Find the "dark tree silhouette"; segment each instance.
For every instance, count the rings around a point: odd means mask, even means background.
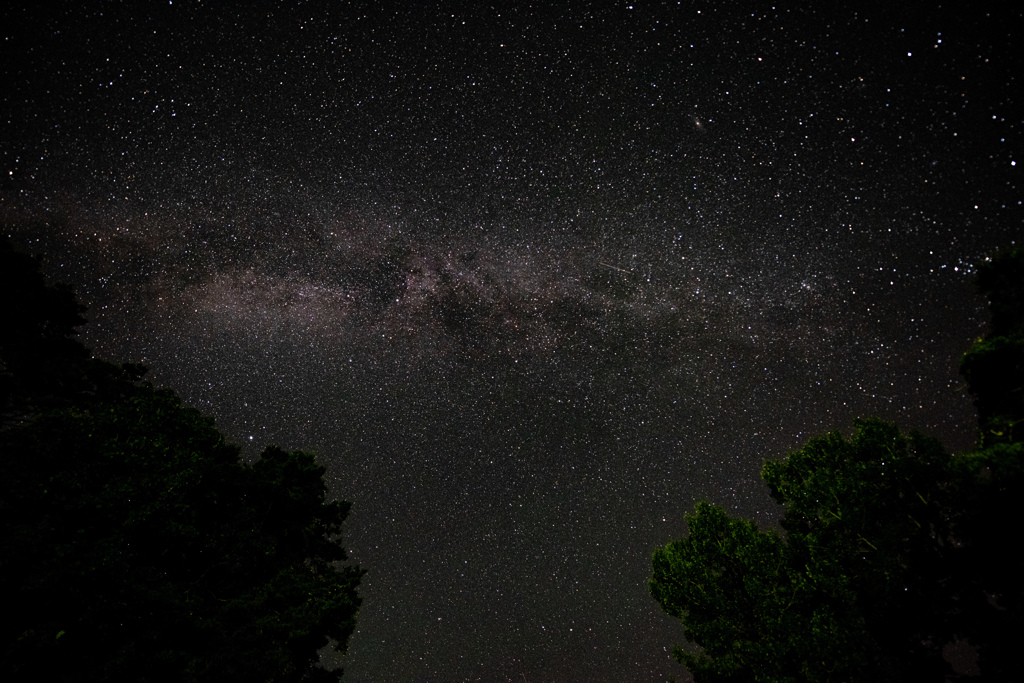
[[[979,285],[992,304],[992,330],[963,357],[962,370],[977,401],[980,429],[978,447],[973,453],[950,457],[937,442],[917,434],[903,435],[895,426],[876,420],[859,421],[850,440],[835,432],[815,439],[780,462],[766,462],[762,474],[774,498],[784,506],[783,538],[702,502],[688,519],[690,535],[654,552],[651,592],[667,612],[682,619],[685,637],[701,648],[696,654],[677,648],[676,654],[699,683],[725,681],[849,681],[948,680],[957,675],[942,658],[943,646],[960,638],[976,647],[982,674],[989,680],[1024,680],[1021,661],[1015,650],[1024,637],[1021,618],[1024,563],[1011,536],[1024,525],[1019,499],[1024,487],[1024,252],[1017,248],[979,267]]]
[[[669,613],[682,618],[686,637],[703,648],[699,655],[677,653],[698,681],[899,681],[920,676],[940,681],[947,672],[941,648],[947,642],[949,598],[940,591],[944,540],[950,538],[943,519],[943,473],[950,458],[937,442],[915,434],[905,437],[893,426],[877,420],[864,420],[849,440],[836,432],[813,440],[783,461],[766,463],[763,474],[775,499],[784,506],[785,539],[745,521],[730,518],[722,509],[703,503],[688,520],[690,536],[655,552],[651,592]]]
[[[83,319],[70,291],[45,287],[33,263],[4,246],[0,273],[20,268],[26,279],[13,284],[38,307],[9,310],[6,292],[3,315],[29,321],[17,331],[5,331],[2,346],[7,423],[0,431],[0,580],[4,593],[0,677],[4,680],[100,681],[105,680],[265,681],[336,680],[341,672],[318,668],[318,650],[332,641],[342,651],[353,630],[360,600],[356,591],[363,571],[340,564],[346,556],[338,538],[349,504],[327,501],[323,473],[310,454],[269,447],[253,465],[241,464],[239,448],[225,442],[210,419],[182,405],[174,393],[137,382],[142,370],[100,363],[68,336]],[[51,372],[43,370],[51,357],[58,367]]]
[[[71,288],[47,286],[34,258],[15,252],[6,238],[0,241],[0,311],[3,317],[0,326],[0,414],[5,425],[17,423],[31,412],[51,406],[58,397],[67,397],[83,390],[87,384],[85,380],[89,358],[87,350],[73,338],[76,327],[86,322],[82,315],[86,309],[76,301]]]
[[[1024,680],[1024,663],[1018,651],[1024,639],[1024,562],[1017,540],[1024,521],[1021,500],[1024,489],[1024,247],[1005,252],[979,266],[978,289],[989,299],[991,314],[990,330],[962,358],[961,369],[974,396],[979,415],[978,451],[961,462],[963,479],[961,490],[964,503],[957,517],[963,580],[974,589],[967,594],[984,599],[965,600],[964,634],[979,647],[981,672],[993,680]]]

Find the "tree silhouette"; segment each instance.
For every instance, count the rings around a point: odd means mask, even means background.
[[[782,461],[766,463],[761,473],[776,501],[783,505],[783,538],[703,502],[688,520],[690,535],[654,552],[651,593],[667,612],[682,619],[685,637],[702,648],[696,654],[676,648],[676,655],[699,681],[849,681],[948,680],[957,675],[942,657],[944,645],[963,638],[977,648],[982,674],[993,680],[1024,680],[1024,669],[1014,649],[1024,636],[1021,617],[1024,564],[1011,538],[1024,524],[1019,503],[1024,479],[1024,250],[1016,249],[985,263],[979,270],[979,288],[991,299],[992,330],[966,354],[961,367],[979,407],[979,440],[976,452],[950,457],[937,442],[915,433],[903,436],[895,426],[876,420],[860,420],[850,440],[835,432],[812,440]]]
[[[957,518],[963,578],[981,598],[965,602],[965,635],[979,647],[979,662],[984,675],[995,680],[1024,680],[1024,664],[1016,650],[1024,639],[1024,590],[1021,585],[1024,563],[1015,541],[1024,522],[1020,501],[1024,486],[1024,248],[1019,247],[999,255],[979,266],[978,286],[990,302],[991,320],[989,332],[974,344],[962,359],[961,370],[974,396],[979,415],[978,451],[960,462],[963,477],[960,491],[964,502]]]
[[[950,538],[943,519],[943,473],[950,458],[937,442],[916,434],[905,436],[893,426],[877,420],[863,420],[850,440],[835,432],[815,439],[780,462],[768,462],[762,472],[774,498],[784,506],[785,539],[757,528],[753,523],[731,518],[721,509],[702,502],[688,520],[690,536],[655,552],[651,592],[669,613],[682,618],[686,637],[704,648],[700,654],[677,653],[698,681],[904,680],[927,671],[937,680],[947,672],[941,653],[948,630],[949,598],[941,593],[944,540]]]
[[[323,473],[311,454],[269,447],[253,465],[240,463],[240,449],[225,442],[210,419],[183,405],[175,394],[139,382],[139,367],[121,368],[91,360],[87,351],[67,336],[82,319],[70,291],[46,287],[31,262],[4,246],[0,272],[22,269],[21,293],[41,304],[37,310],[8,310],[6,296],[4,315],[38,322],[5,333],[2,346],[7,423],[0,433],[0,455],[5,475],[0,480],[0,578],[5,592],[0,676],[5,680],[336,680],[341,672],[317,668],[318,650],[332,641],[342,651],[353,630],[360,600],[356,591],[363,571],[340,564],[346,556],[338,538],[349,504],[327,501]],[[38,368],[52,356],[59,367],[51,373]]]
[[[86,309],[76,301],[71,288],[46,286],[36,260],[29,256],[15,252],[6,238],[0,241],[0,310],[3,316],[0,326],[0,413],[4,425],[16,424],[32,411],[52,406],[58,396],[67,397],[86,387],[85,379],[89,358],[87,350],[73,338],[76,327],[86,322],[82,315]]]

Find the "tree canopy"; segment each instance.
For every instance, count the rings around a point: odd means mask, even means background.
[[[75,328],[86,322],[82,315],[86,309],[76,301],[71,288],[47,286],[34,258],[15,251],[5,238],[0,243],[0,301],[3,323],[0,327],[0,412],[4,424],[11,424],[29,412],[46,408],[41,402],[65,400],[85,388],[84,375],[89,364],[89,352],[74,339]]]
[[[1011,647],[1022,638],[1020,581],[1024,566],[1007,534],[1019,534],[1022,522],[1019,504],[1024,466],[1020,424],[1024,419],[1024,250],[1016,249],[985,263],[979,270],[979,286],[992,302],[991,331],[966,353],[961,367],[979,407],[979,438],[976,452],[952,457],[936,441],[877,420],[859,420],[850,439],[837,432],[813,439],[783,460],[766,463],[761,473],[774,499],[783,506],[782,535],[731,517],[718,507],[702,502],[687,519],[690,535],[654,552],[651,593],[668,613],[683,620],[684,636],[700,650],[674,650],[699,683],[726,681],[826,681],[947,680],[957,675],[942,656],[944,646],[961,638],[976,648],[982,673],[993,680],[1023,680],[1021,666]]]
[[[309,453],[268,447],[252,465],[241,463],[239,448],[227,443],[208,418],[183,405],[175,394],[140,382],[140,366],[117,367],[94,360],[69,334],[83,319],[70,291],[46,287],[32,263],[4,246],[0,271],[8,275],[19,267],[26,279],[14,280],[22,295],[40,304],[33,310],[11,306],[9,289],[3,294],[4,317],[30,321],[0,339],[6,422],[0,433],[0,453],[5,475],[0,481],[0,575],[5,595],[0,671],[4,680],[336,680],[341,672],[318,668],[318,650],[331,642],[342,651],[354,627],[360,601],[357,590],[363,571],[341,563],[347,558],[338,538],[350,505],[328,501],[323,470]],[[54,372],[39,367],[52,360]]]
[[[1015,248],[979,265],[978,288],[990,301],[991,321],[989,332],[972,346],[962,359],[961,371],[974,395],[979,417],[978,449],[958,462],[961,501],[956,510],[963,578],[973,595],[982,594],[986,599],[972,601],[965,606],[964,633],[978,647],[982,672],[997,680],[1024,680],[1024,665],[1017,651],[1024,638],[1024,560],[1017,547],[1024,521],[1020,500],[1024,489],[1024,248]]]

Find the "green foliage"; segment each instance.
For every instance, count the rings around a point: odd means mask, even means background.
[[[849,441],[837,432],[813,440],[783,461],[766,463],[762,474],[774,498],[785,507],[782,525],[786,532],[789,563],[818,610],[825,605],[836,630],[837,646],[855,642],[860,657],[849,673],[871,671],[870,677],[898,679],[927,670],[942,673],[941,648],[949,636],[945,617],[953,607],[941,587],[949,577],[943,574],[950,534],[946,518],[949,456],[937,441],[916,434],[902,435],[895,426],[876,420],[857,420],[855,433]]]
[[[349,504],[327,501],[322,469],[310,454],[269,447],[252,466],[240,463],[238,448],[225,442],[210,419],[184,406],[172,392],[138,384],[139,367],[118,368],[88,360],[88,354],[73,349],[65,354],[81,372],[76,383],[46,383],[44,376],[32,375],[38,385],[28,392],[11,394],[9,405],[23,418],[0,430],[0,570],[4,594],[4,617],[0,624],[0,677],[4,680],[100,681],[105,680],[335,680],[341,673],[317,668],[318,650],[332,641],[342,651],[354,627],[360,599],[356,591],[363,571],[340,564],[346,556],[337,538]],[[13,344],[0,349],[11,377],[22,382],[34,366],[6,362]],[[27,335],[49,334],[46,324],[23,330]]]
[[[776,501],[783,506],[784,539],[702,502],[688,521],[691,535],[654,552],[651,592],[665,610],[683,621],[685,637],[702,648],[698,654],[676,653],[699,683],[725,681],[855,681],[948,680],[957,676],[942,658],[942,647],[959,638],[976,647],[983,675],[990,680],[1024,680],[1017,646],[1024,638],[1022,578],[1024,561],[1008,536],[1024,526],[1019,500],[1024,486],[1024,249],[1015,249],[980,267],[979,286],[992,305],[992,330],[965,355],[961,368],[976,398],[981,428],[976,452],[950,457],[936,441],[876,420],[858,420],[851,439],[834,432],[812,440],[782,461],[765,463],[762,475]]]
[[[949,458],[937,443],[918,435],[904,436],[894,426],[875,420],[864,420],[849,441],[837,432],[813,440],[783,461],[766,463],[763,474],[774,496],[785,508],[786,541],[745,521],[734,519],[718,508],[702,502],[688,519],[690,536],[655,552],[651,592],[668,612],[683,619],[685,637],[702,647],[700,655],[678,654],[698,681],[753,681],[902,680],[912,671],[930,669],[942,676],[941,647],[944,642],[931,632],[941,625],[941,607],[927,581],[941,555],[941,493],[938,476]]]
[[[961,369],[976,397],[975,404],[979,412],[981,446],[985,447],[997,443],[1012,443],[1024,440],[1024,365],[1024,332],[1003,336],[990,336],[975,343],[962,360]]]
[[[795,633],[792,606],[796,588],[789,582],[783,562],[783,545],[777,534],[760,532],[753,523],[731,518],[718,507],[701,502],[694,515],[686,517],[691,535],[655,552],[651,592],[668,613],[683,620],[686,637],[704,647],[699,655],[691,655],[676,647],[675,654],[700,680],[742,680],[752,669],[770,673],[778,680],[786,680],[786,654],[794,645],[774,635]]]

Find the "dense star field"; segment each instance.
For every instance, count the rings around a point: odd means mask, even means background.
[[[48,277],[73,284],[90,311],[81,339],[104,360],[147,363],[152,381],[176,390],[254,457],[267,443],[317,452],[336,496],[354,502],[343,543],[364,570],[363,608],[344,663],[350,681],[570,680],[645,681],[687,676],[668,654],[683,632],[648,594],[652,551],[686,532],[682,517],[702,498],[768,526],[779,516],[759,476],[761,464],[859,416],[878,416],[938,437],[954,452],[973,445],[975,413],[956,369],[960,355],[985,328],[985,302],[973,291],[972,264],[1021,238],[1021,13],[939,8],[921,15],[892,2],[833,8],[822,3],[577,2],[499,3],[175,2],[19,2],[3,11],[0,223],[19,248],[41,254]]]

